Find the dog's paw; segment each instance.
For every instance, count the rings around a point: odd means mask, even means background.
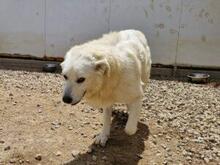
[[[108,136],[102,133],[98,134],[95,138],[95,139],[94,143],[98,145],[98,144],[102,146],[103,148],[105,146],[108,139]]]
[[[129,126],[131,127],[127,126],[125,128],[125,133],[129,135],[132,135],[136,133],[137,129],[137,127],[132,126],[134,127]]]

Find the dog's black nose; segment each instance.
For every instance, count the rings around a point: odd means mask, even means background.
[[[66,103],[70,104],[71,102],[72,104],[72,98],[69,96],[64,96],[63,98],[63,102]]]

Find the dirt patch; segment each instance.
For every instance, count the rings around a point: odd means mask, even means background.
[[[58,164],[79,165],[90,165],[94,164],[103,165],[134,165],[139,164],[148,165],[173,164],[219,164],[220,158],[220,88],[209,85],[203,85],[193,84],[171,81],[165,81],[151,80],[149,86],[146,91],[143,101],[143,109],[137,133],[133,136],[127,136],[123,131],[125,123],[127,119],[127,114],[122,112],[125,108],[123,105],[116,105],[112,123],[111,136],[105,148],[92,145],[94,136],[99,133],[102,126],[101,121],[101,111],[88,106],[83,102],[76,106],[65,105],[61,100],[62,94],[62,85],[63,79],[61,75],[55,74],[0,70],[0,164],[31,164],[54,165]]]

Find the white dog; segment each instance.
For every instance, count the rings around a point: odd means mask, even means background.
[[[103,108],[104,121],[103,122],[103,128],[100,134],[96,136],[95,143],[104,146],[110,133],[112,107],[114,103],[125,103],[127,106],[129,114],[128,120],[126,124],[125,131],[128,135],[133,135],[137,130],[137,125],[140,112],[142,105],[142,100],[144,89],[149,80],[151,67],[151,61],[150,50],[144,34],[139,31],[133,30],[126,30],[118,32],[114,32],[104,35],[102,38],[88,42],[84,44],[75,46],[68,51],[63,62],[61,63],[62,73],[66,81],[63,98],[63,102],[75,105],[83,98],[91,105],[99,108]]]

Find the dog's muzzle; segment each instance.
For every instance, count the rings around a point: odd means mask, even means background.
[[[71,96],[65,95],[63,97],[63,102],[68,104],[75,105],[79,103],[86,93],[86,90],[83,94],[82,98],[80,100],[74,101],[72,97]]]
[[[72,97],[68,96],[64,96],[63,98],[63,102],[69,104],[71,104],[73,100]]]

